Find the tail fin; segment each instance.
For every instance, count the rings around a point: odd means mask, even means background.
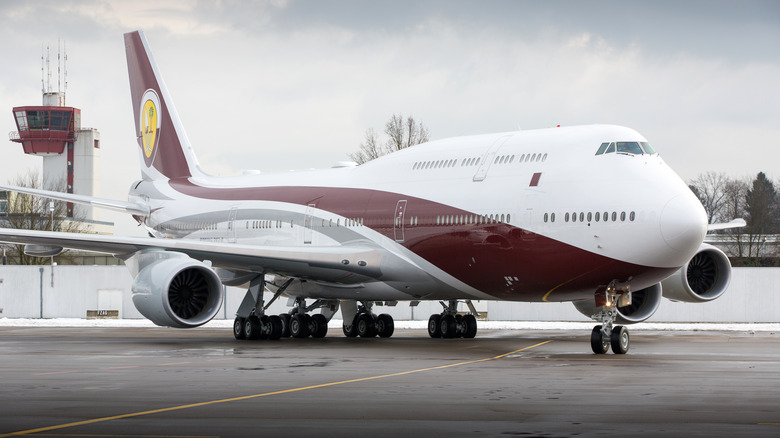
[[[136,135],[140,146],[142,175],[145,180],[184,178],[203,175],[164,82],[152,55],[145,37],[141,30],[124,34],[130,86],[135,118]]]

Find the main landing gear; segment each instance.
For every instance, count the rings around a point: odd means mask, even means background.
[[[360,302],[360,306],[356,301],[346,301],[341,303],[342,313],[344,319],[343,332],[345,336],[350,337],[372,338],[378,336],[378,337],[387,338],[391,337],[394,332],[394,321],[391,315],[387,314],[376,315],[372,312],[373,302]],[[351,322],[348,325],[347,321]]]
[[[428,333],[431,338],[475,338],[477,331],[477,324],[476,315],[478,314],[470,301],[465,301],[470,309],[471,313],[466,315],[461,315],[457,313],[458,300],[450,300],[448,304],[440,302],[445,310],[440,314],[434,314],[430,316],[428,324]]]
[[[611,345],[613,353],[618,354],[625,354],[629,351],[630,338],[628,330],[625,326],[618,325],[614,325],[617,315],[617,310],[614,304],[610,304],[602,307],[600,312],[592,317],[601,323],[601,325],[595,325],[591,333],[591,343],[592,351],[596,354],[604,354],[608,352]]]
[[[304,298],[297,298],[293,309],[290,314],[266,315],[265,311],[284,291],[294,280],[289,280],[279,287],[273,297],[268,303],[264,304],[263,292],[266,284],[261,276],[251,281],[250,286],[238,310],[233,326],[233,333],[235,338],[240,340],[245,339],[251,340],[262,339],[277,340],[283,337],[306,338],[310,336],[314,338],[322,338],[326,336],[328,328],[328,322],[338,308],[338,303],[318,300],[313,304],[307,307]],[[311,315],[307,313],[321,307],[323,313]]]

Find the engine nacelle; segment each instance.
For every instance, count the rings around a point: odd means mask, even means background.
[[[617,308],[618,313],[616,321],[622,324],[633,324],[645,321],[652,316],[659,307],[662,295],[662,287],[660,282],[647,288],[636,291],[632,291],[632,304]],[[573,303],[577,310],[585,316],[590,317],[598,312],[595,304],[595,300],[588,300],[586,301],[575,301]]]
[[[671,276],[663,281],[663,296],[673,301],[688,302],[705,302],[713,300],[721,296],[729,285],[731,277],[731,266],[727,256],[719,248],[706,244],[702,244],[698,251],[689,262]]]
[[[25,255],[36,257],[50,257],[60,255],[63,251],[63,247],[57,246],[44,245],[32,244],[28,244],[24,246],[23,251]]]
[[[179,328],[193,328],[204,324],[215,317],[221,306],[223,299],[223,288],[217,275],[208,265],[179,253],[165,253],[166,257],[149,263],[137,275],[132,286],[132,297],[134,305],[142,315],[157,325]]]

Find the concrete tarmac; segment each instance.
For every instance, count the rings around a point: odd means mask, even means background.
[[[506,330],[481,331],[476,339],[430,340],[425,330],[398,330],[391,339],[346,338],[334,330],[324,339],[265,341],[235,341],[229,329],[0,327],[0,437],[21,434],[37,436],[212,437],[244,436],[363,437],[469,436],[522,437],[653,436],[780,436],[780,334],[769,332],[632,332],[631,349],[626,356],[591,354],[588,332],[546,330],[528,331]]]

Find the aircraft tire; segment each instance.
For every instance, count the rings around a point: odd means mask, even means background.
[[[290,330],[292,337],[301,339],[309,336],[310,332],[309,333],[308,315],[302,314],[296,314],[292,316],[290,323]]]
[[[321,314],[316,314],[311,316],[310,321],[310,326],[311,336],[314,338],[323,338],[326,336],[328,329],[328,324],[327,320],[325,316]]]
[[[244,329],[245,320],[237,316],[234,321],[233,330],[234,337],[238,340],[242,340],[246,338],[246,335]]]
[[[263,315],[259,317],[260,325],[261,329],[258,335],[257,339],[263,340],[268,339],[270,334],[271,328],[270,324],[268,321],[268,315]]]
[[[394,321],[391,315],[387,314],[380,314],[377,318],[376,322],[377,328],[377,336],[384,338],[388,338],[392,336],[394,332]]]
[[[437,314],[434,314],[430,316],[428,324],[428,333],[431,338],[441,338],[442,336],[440,327],[441,315]]]
[[[474,338],[476,335],[478,327],[476,317],[473,315],[465,315],[462,320],[465,327],[465,331],[463,334],[463,338]]]
[[[441,317],[440,325],[441,335],[442,338],[454,338],[458,336],[457,329],[457,322],[456,318],[452,315],[445,315]]]
[[[605,354],[609,349],[610,345],[610,341],[603,336],[601,331],[601,327],[602,326],[598,325],[593,328],[591,335],[591,343],[592,351],[596,354]]]
[[[376,336],[377,332],[376,327],[376,323],[374,315],[367,313],[363,313],[358,316],[357,325],[357,334],[362,338],[372,338]]]
[[[277,315],[272,315],[268,317],[267,323],[270,325],[270,330],[268,335],[268,339],[273,340],[277,340],[281,338],[283,333],[283,322],[281,317]]]
[[[342,327],[343,332],[346,337],[357,337],[358,333],[357,332],[357,320],[359,315],[356,315],[353,319],[350,325],[343,324]]]
[[[290,329],[290,327],[291,315],[284,313],[286,314],[282,314],[278,315],[281,320],[282,324],[282,332],[281,337],[287,338],[291,336]]]
[[[615,326],[612,331],[610,339],[613,353],[618,354],[626,354],[629,349],[630,339],[629,335],[628,330],[625,326]]]
[[[247,318],[244,325],[244,329],[247,340],[254,340],[259,339],[262,331],[262,324],[260,320],[257,316],[253,315]]]

